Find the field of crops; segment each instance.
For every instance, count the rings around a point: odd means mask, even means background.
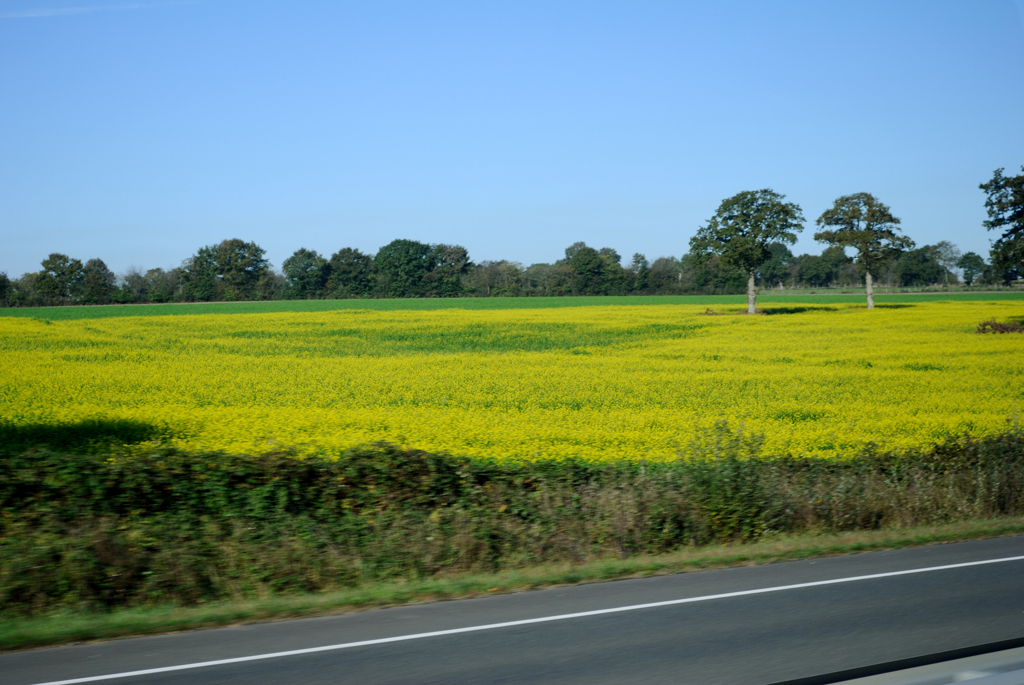
[[[976,335],[976,323],[989,318],[1021,320],[1024,301],[976,301],[891,303],[869,312],[859,303],[765,304],[769,316],[706,316],[704,305],[669,304],[518,309],[387,311],[348,308],[326,311],[138,316],[58,320],[0,316],[0,420],[20,425],[65,423],[97,418],[138,420],[166,427],[172,443],[189,449],[253,453],[288,447],[304,452],[335,452],[354,445],[383,440],[459,455],[505,458],[665,459],[685,451],[719,421],[765,435],[765,452],[843,456],[871,443],[900,450],[930,443],[952,434],[991,434],[1005,430],[1024,408],[1024,335]]]

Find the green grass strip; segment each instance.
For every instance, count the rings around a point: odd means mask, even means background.
[[[587,563],[538,566],[491,574],[466,574],[413,582],[374,583],[330,594],[280,597],[247,601],[215,603],[196,607],[153,607],[118,610],[103,614],[62,613],[34,618],[9,618],[0,620],[0,651],[214,627],[234,624],[342,613],[419,602],[459,599],[559,586],[797,560],[1024,534],[1024,517],[908,529],[855,532],[831,535],[782,536],[747,545],[721,545],[692,548],[664,555],[602,560]]]
[[[374,310],[378,311],[463,309],[476,310],[556,308],[590,306],[677,305],[719,306],[746,304],[746,295],[665,295],[661,296],[598,296],[457,298],[435,299],[370,299],[189,303],[48,307],[0,308],[0,316],[38,318],[52,321],[134,316],[156,316],[210,314],[248,314],[294,312],[320,312],[344,310]],[[955,291],[941,292],[929,291],[916,293],[876,294],[877,303],[900,303],[934,301],[983,301],[1024,300],[1024,292],[1002,291]],[[782,293],[765,292],[758,296],[758,304],[790,304],[801,302],[820,304],[857,304],[864,301],[864,291],[844,290],[795,290]]]

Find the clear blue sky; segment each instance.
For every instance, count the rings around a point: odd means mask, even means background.
[[[195,0],[191,2],[0,0],[0,268],[13,276],[35,269],[50,251],[104,259],[113,270],[176,266],[201,246],[235,236],[261,244],[276,267],[299,246],[329,254],[347,245],[371,252],[395,238],[463,244],[475,260],[555,261],[572,241],[653,257],[686,253],[688,239],[727,195],[769,186],[802,206],[809,222],[797,250],[819,253],[812,221],[839,195],[867,190],[889,204],[919,245],[945,239],[988,256],[982,192],[976,187],[1001,166],[1017,174],[1024,161],[1024,34],[1021,5],[1011,0],[885,2],[422,2],[418,3]]]

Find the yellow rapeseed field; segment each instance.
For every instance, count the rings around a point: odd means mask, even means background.
[[[704,306],[629,306],[502,310],[370,311],[129,317],[48,322],[29,318],[0,318],[0,419],[17,423],[68,422],[93,418],[136,419],[168,426],[173,444],[192,449],[256,453],[285,447],[334,453],[349,446],[381,440],[460,455],[511,458],[662,459],[672,457],[721,419],[765,436],[765,452],[843,456],[871,441],[887,448],[910,448],[966,432],[975,435],[1004,431],[1021,413],[1024,384],[1024,335],[976,335],[978,321],[1024,316],[1024,302],[926,302],[875,309],[832,304],[765,316],[704,316]]]

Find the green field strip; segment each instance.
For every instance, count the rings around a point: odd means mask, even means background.
[[[451,309],[482,310],[562,308],[569,307],[663,305],[717,306],[742,305],[746,304],[746,295],[666,295],[662,296],[597,296],[410,299],[286,300],[282,301],[186,303],[16,308],[0,308],[0,316],[37,318],[56,321],[118,317],[212,314],[242,314],[339,311],[348,310],[396,311],[403,310],[425,311]],[[946,301],[1024,301],[1024,292],[997,291],[993,292],[941,292],[876,294],[876,303],[904,303]],[[764,292],[758,296],[758,304],[858,304],[864,301],[864,294],[856,292],[825,293],[804,290],[787,293]]]

